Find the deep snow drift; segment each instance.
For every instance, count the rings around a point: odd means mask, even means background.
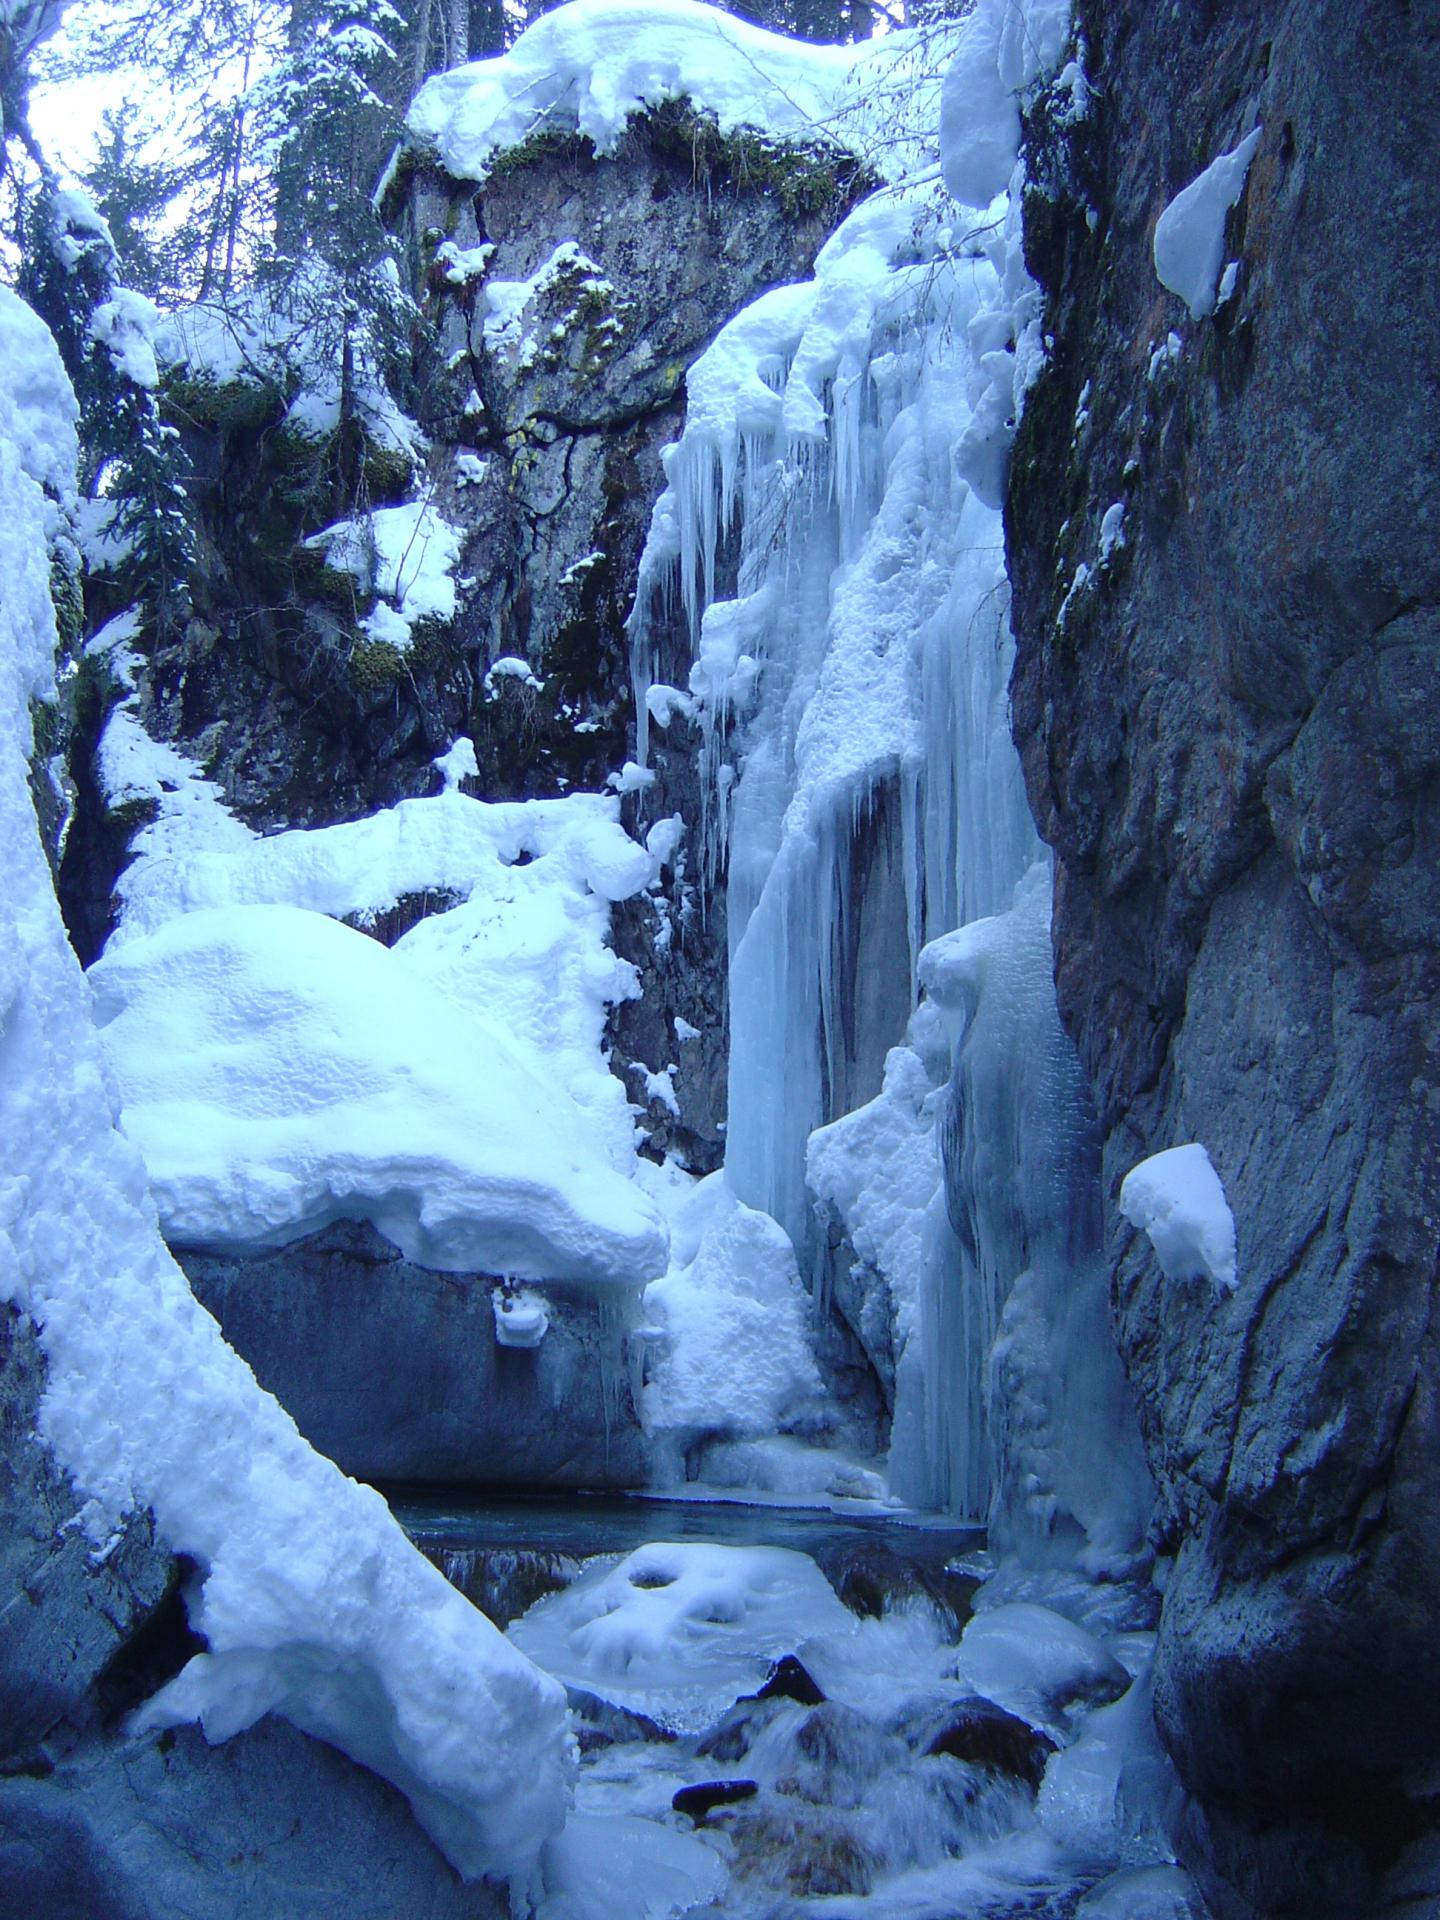
[[[189,1612],[209,1644],[143,1712],[148,1725],[195,1719],[220,1741],[274,1710],[392,1780],[458,1869],[534,1884],[543,1847],[563,1823],[571,1762],[561,1689],[516,1652],[409,1545],[378,1495],[349,1481],[313,1452],[198,1306],[163,1243],[138,1154],[118,1131],[84,980],[65,938],[27,784],[32,703],[53,699],[56,632],[49,592],[47,541],[73,488],[75,406],[48,331],[13,294],[0,288],[0,559],[0,833],[7,850],[6,886],[0,893],[0,1132],[7,1154],[0,1194],[0,1292],[35,1324],[49,1366],[41,1432],[76,1485],[77,1520],[101,1552],[121,1513],[150,1506],[164,1541],[199,1567]]]
[[[100,746],[100,773],[111,805],[148,801],[157,809],[119,883],[121,919],[92,975],[107,1053],[122,1096],[122,1122],[145,1155],[167,1235],[178,1244],[223,1249],[279,1245],[339,1218],[367,1218],[421,1265],[638,1287],[665,1269],[667,1238],[661,1214],[634,1183],[634,1120],[600,1050],[608,1006],[638,991],[633,970],[609,949],[609,907],[654,880],[659,856],[623,833],[615,799],[595,795],[489,806],[460,792],[451,753],[439,768],[445,790],[349,824],[259,837],[238,822],[192,762],[146,736],[128,699],[113,711]],[[459,904],[423,919],[388,950],[359,930],[409,894],[454,896]],[[123,687],[133,682],[132,621],[122,617],[89,643]],[[650,836],[663,853],[676,831],[664,822]]]

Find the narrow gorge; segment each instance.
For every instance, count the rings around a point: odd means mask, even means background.
[[[1440,10],[1422,0],[1026,0],[752,19],[692,0],[581,0],[496,21],[495,52],[468,61],[460,10],[332,1],[276,10],[274,109],[303,132],[307,58],[362,115],[346,160],[356,230],[171,299],[136,291],[123,232],[42,159],[45,62],[79,10],[0,3],[0,93],[19,234],[0,296],[0,1417],[0,1920],[681,1920],[1426,1920],[1440,1909],[1440,1363],[1433,1320],[1440,1213],[1440,703],[1436,699]],[[274,232],[323,201],[323,169],[293,185],[300,134],[276,139]]]

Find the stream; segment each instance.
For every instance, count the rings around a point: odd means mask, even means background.
[[[1019,1920],[1199,1920],[1205,1911],[1189,1882],[1143,1829],[1168,1789],[1163,1759],[1146,1747],[1152,1596],[1061,1574],[1017,1580],[993,1574],[982,1531],[933,1516],[854,1506],[798,1507],[617,1495],[464,1498],[449,1490],[389,1488],[386,1497],[417,1546],[530,1656],[565,1683],[581,1758],[573,1814],[549,1861],[541,1920],[665,1920],[692,1913],[746,1920]]]

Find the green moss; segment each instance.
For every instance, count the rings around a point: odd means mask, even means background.
[[[501,179],[512,176],[552,158],[565,157],[592,161],[594,154],[593,144],[588,137],[572,129],[552,127],[542,128],[528,135],[523,141],[497,152],[488,163],[486,180]]]
[[[776,197],[789,218],[814,217],[829,213],[880,184],[878,177],[853,155],[822,142],[777,140],[746,128],[724,133],[713,116],[697,111],[688,100],[668,101],[631,121],[632,130],[660,154],[688,160],[693,178],[738,193]]]
[[[85,616],[82,578],[78,569],[67,563],[56,553],[50,561],[50,592],[55,611],[61,657],[68,657],[77,647],[83,633]]]
[[[668,101],[631,117],[626,136],[650,147],[653,152],[688,162],[693,179],[734,193],[772,194],[791,218],[814,217],[830,213],[880,185],[879,177],[854,155],[820,142],[775,140],[747,128],[723,134],[714,116],[699,111],[686,99]],[[551,127],[532,132],[525,140],[496,154],[488,164],[488,180],[502,179],[560,157],[593,164],[595,156],[592,140],[572,129]]]
[[[372,499],[381,502],[400,500],[408,490],[414,472],[412,458],[401,449],[367,440],[363,463],[364,477]]]
[[[350,675],[356,687],[364,691],[377,691],[394,685],[406,677],[409,667],[409,653],[403,653],[389,642],[376,641],[363,636],[356,639],[351,652],[349,664]]]
[[[227,433],[261,428],[283,403],[283,396],[275,383],[262,380],[218,382],[211,377],[190,372],[169,374],[164,384],[163,400],[178,415],[192,423]]]

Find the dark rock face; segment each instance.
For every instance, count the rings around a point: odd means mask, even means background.
[[[269,1718],[223,1745],[211,1748],[195,1728],[136,1741],[114,1736],[73,1756],[48,1776],[0,1783],[0,1920],[179,1920],[202,1913],[209,1920],[275,1920],[278,1915],[347,1916],[347,1920],[391,1920],[400,1913],[429,1920],[500,1920],[509,1903],[488,1886],[463,1884],[421,1831],[400,1794],[338,1753]]]
[[[245,1260],[181,1250],[179,1256],[196,1296],[218,1319],[225,1335],[295,1419],[306,1438],[350,1474],[369,1480],[535,1486],[632,1487],[645,1483],[648,1462],[625,1363],[625,1302],[606,1304],[584,1290],[543,1289],[551,1324],[538,1348],[504,1349],[496,1341],[490,1277],[437,1273],[413,1265],[366,1223],[339,1223],[276,1252]]]
[[[0,1770],[48,1764],[47,1747],[74,1739],[76,1729],[98,1722],[104,1713],[103,1682],[147,1618],[161,1605],[173,1576],[173,1557],[155,1540],[149,1515],[134,1515],[108,1549],[98,1550],[75,1520],[80,1501],[34,1429],[45,1377],[45,1362],[31,1327],[11,1307],[0,1308]]]
[[[1439,224],[1440,20],[1433,7],[1322,0],[1164,8],[1125,0],[1077,9],[1099,95],[1091,120],[1067,131],[1037,106],[1026,251],[1047,292],[1051,363],[1029,398],[1012,471],[1007,527],[1018,645],[1014,721],[1036,819],[1057,853],[1054,939],[1060,1007],[1096,1088],[1108,1195],[1144,1154],[1202,1140],[1223,1179],[1238,1223],[1240,1286],[1233,1298],[1164,1281],[1147,1242],[1111,1216],[1111,1267],[1120,1338],[1159,1491],[1158,1545],[1177,1556],[1165,1603],[1155,1687],[1160,1728],[1200,1809],[1192,1844],[1219,1914],[1376,1914],[1400,1852],[1427,1826],[1440,1750],[1440,1404],[1435,1282],[1440,1193],[1440,700],[1440,475],[1434,456],[1440,365]],[[1199,323],[1155,279],[1150,250],[1155,219],[1174,193],[1257,123],[1264,131],[1243,198],[1228,219],[1225,258],[1241,262],[1235,296]],[[1097,564],[1101,515],[1123,501],[1126,543],[1059,614],[1078,563]],[[1180,354],[1150,359],[1174,328]]]

